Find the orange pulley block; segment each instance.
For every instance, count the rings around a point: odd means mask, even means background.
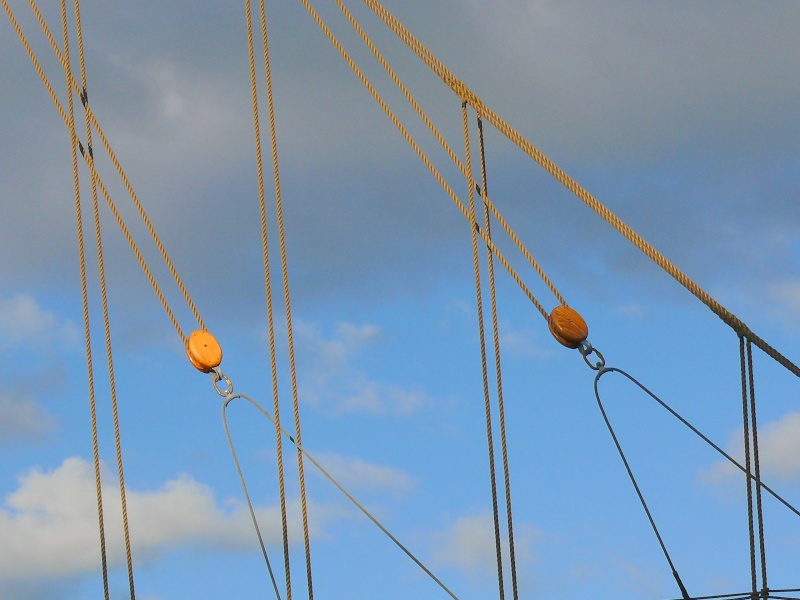
[[[588,326],[579,313],[573,309],[565,305],[560,305],[552,310],[548,320],[550,332],[557,341],[566,347],[574,349],[579,347],[588,337]]]
[[[193,366],[201,372],[208,373],[212,371],[215,367],[219,366],[222,360],[222,349],[215,337],[205,330],[198,330],[191,333],[188,338],[186,344],[186,353],[189,360]]]

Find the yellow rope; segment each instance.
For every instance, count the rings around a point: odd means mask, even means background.
[[[102,308],[113,420],[114,425],[115,449],[118,470],[122,520],[131,600],[135,600],[135,592],[134,575],[123,461],[118,403],[113,358],[107,290],[96,179],[92,173],[91,181],[92,201]],[[79,0],[75,0],[74,7],[82,88],[85,100],[87,91],[87,81]],[[85,120],[86,125],[87,147],[90,153],[92,146],[92,129],[88,116]],[[67,65],[71,65],[68,53],[68,46],[65,42],[65,56]],[[66,40],[66,14],[64,10],[65,38]],[[71,105],[72,103],[72,92],[68,90]],[[75,140],[73,135],[73,154]]]
[[[484,401],[491,489],[498,583],[500,600],[504,600],[505,596],[503,576],[503,567],[496,479],[496,464],[495,460],[488,372],[483,305],[479,251],[476,230],[473,226],[471,232],[471,239],[477,303],[477,314],[481,360],[481,367]],[[471,147],[466,103],[462,103],[462,117],[464,137],[466,167],[471,175],[472,170]],[[467,177],[470,214],[474,221],[476,217],[475,200],[475,186],[472,177]]]
[[[261,230],[269,347],[275,421],[276,446],[284,560],[287,600],[292,599],[288,527],[286,503],[285,478],[282,443],[276,346],[275,337],[274,320],[267,226],[262,153],[254,47],[251,4],[250,0],[245,1],[251,89],[253,112]]]
[[[265,4],[264,0],[260,0],[260,11],[264,61],[273,163],[276,204],[285,310],[286,314],[287,336],[296,442],[298,446],[297,452],[299,484],[301,501],[301,513],[303,528],[307,583],[309,600],[313,600],[313,585],[306,487],[304,468],[304,456],[300,449],[302,442],[301,424],[295,354],[288,270],[288,262],[285,237],[282,197],[280,181],[275,117]]]
[[[476,188],[476,183],[470,171],[462,162],[443,136],[412,95],[366,33],[341,0],[335,0],[340,9],[375,57],[415,111],[425,124],[456,166],[467,179],[472,189]],[[482,200],[495,217],[525,258],[556,297],[561,304],[567,304],[563,297],[538,263],[490,199],[487,194],[482,194]]]
[[[67,81],[69,120],[71,124],[71,157],[72,161],[79,262],[80,271],[85,343],[86,351],[92,443],[99,531],[102,575],[105,600],[109,600],[108,572],[102,492],[96,402],[92,353],[91,334],[85,250],[79,174],[77,154],[77,140],[74,127],[74,105],[71,87]],[[69,63],[69,47],[66,8],[66,0],[61,0],[65,55]]]
[[[368,90],[403,137],[412,148],[440,185],[452,200],[464,217],[468,219],[479,235],[491,250],[503,266],[545,319],[548,319],[548,312],[535,297],[504,256],[470,215],[468,210],[409,133],[352,59],[321,18],[307,0],[300,0],[315,21],[347,63],[362,83]]]
[[[205,325],[196,307],[166,250],[132,186],[124,172],[120,163],[105,135],[89,104],[85,94],[86,90],[81,88],[71,73],[69,68],[34,0],[28,0],[44,33],[67,75],[72,87],[84,100],[84,106],[86,114],[97,133],[109,157],[138,211],[146,227],[158,249],[168,269],[185,299],[200,328],[205,330]],[[21,36],[21,29],[17,32]],[[8,6],[4,0],[4,5]]]
[[[186,339],[176,318],[143,258],[107,190],[95,168],[93,158],[87,150],[81,154],[106,201],[143,270],[177,332],[185,344]],[[32,63],[64,123],[70,132],[74,134],[74,126],[71,126],[68,116],[64,110],[32,49],[13,14],[6,0],[0,0],[14,29],[30,58]],[[67,71],[73,90],[75,81]],[[87,114],[91,115],[90,110],[87,106]]]

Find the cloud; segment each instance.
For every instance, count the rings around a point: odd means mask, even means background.
[[[411,491],[414,486],[413,478],[404,470],[369,463],[357,457],[346,456],[331,452],[326,452],[315,455],[324,468],[328,471],[348,489],[370,492],[387,492],[397,496],[401,496]]]
[[[94,472],[91,462],[73,456],[51,471],[32,469],[20,479],[18,488],[5,498],[5,506],[0,509],[0,538],[5,541],[0,548],[0,588],[82,576],[98,570],[99,535]],[[166,482],[157,490],[126,490],[133,555],[137,565],[155,560],[164,552],[180,548],[207,551],[249,552],[258,550],[249,513],[241,503],[232,501],[220,505],[210,487],[185,474]],[[105,472],[103,497],[108,561],[112,569],[125,563],[119,495],[111,476]],[[269,543],[280,539],[280,515],[278,507],[256,507],[265,540]],[[290,509],[293,521],[299,521],[299,502],[291,502]],[[315,535],[319,530],[319,518],[311,530]]]
[[[496,576],[497,568],[493,519],[490,513],[480,513],[460,517],[446,530],[435,534],[434,539],[437,548],[435,558],[441,564],[456,567],[470,577],[481,576],[481,577]],[[518,570],[534,561],[534,547],[541,537],[540,531],[528,524],[518,522],[515,526],[515,556]],[[504,574],[508,574],[507,556],[508,540],[504,535],[502,541],[504,549]]]
[[[301,399],[320,409],[334,414],[361,413],[377,415],[397,415],[410,414],[419,409],[428,399],[421,391],[408,390],[398,385],[375,380],[353,365],[354,360],[364,348],[379,341],[381,331],[375,326],[368,323],[360,326],[349,323],[340,323],[330,338],[325,338],[318,328],[310,323],[298,322],[295,329],[298,340],[298,347],[306,356],[309,367],[302,376],[300,384]]]
[[[13,395],[5,393],[0,393],[0,443],[13,441],[38,439],[55,427],[55,421],[38,404],[22,395]]]
[[[800,480],[800,412],[792,412],[775,421],[769,422],[759,426],[759,456],[762,476],[766,479],[789,482]],[[743,474],[726,460],[716,462],[700,473],[701,480],[710,483],[718,483]],[[744,466],[743,433],[741,429],[731,434],[727,447],[728,453]]]
[[[34,297],[28,294],[19,294],[13,297],[0,300],[0,350],[7,349],[12,346],[23,345],[39,347],[57,344],[64,346],[74,345],[79,339],[80,334],[75,325],[68,321],[60,321],[55,314],[41,307]]]

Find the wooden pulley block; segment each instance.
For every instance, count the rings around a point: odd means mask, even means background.
[[[552,310],[548,320],[550,332],[557,341],[566,347],[574,349],[587,339],[588,335],[588,326],[579,313],[573,309],[565,305],[560,305]]]
[[[194,367],[202,372],[207,373],[221,364],[222,358],[222,349],[215,337],[205,330],[198,330],[191,333],[187,339],[186,348],[186,353],[189,360]]]

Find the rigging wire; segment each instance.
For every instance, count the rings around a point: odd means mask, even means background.
[[[135,600],[134,572],[127,504],[117,392],[113,356],[105,264],[104,259],[96,179],[92,174],[91,182],[92,201],[96,247],[106,350],[115,444],[115,450],[119,480],[121,511],[130,594],[131,600]],[[79,55],[79,61],[82,89],[81,99],[85,110],[88,106],[88,89],[79,0],[75,0],[74,5],[76,32]],[[85,116],[87,147],[90,155],[92,151],[92,127],[86,111]],[[71,64],[67,55],[66,65]],[[70,98],[72,93],[68,91]]]
[[[796,376],[800,377],[800,368],[754,332],[734,314],[729,311],[591,194],[556,164],[511,127],[507,122],[485,104],[439,60],[393,15],[377,0],[363,0],[366,5],[463,101],[468,102],[482,118],[486,120],[540,165],[558,181],[672,277],[702,302],[738,334],[744,334],[758,347]]]
[[[471,240],[477,308],[477,318],[479,333],[479,342],[481,358],[481,368],[485,413],[491,493],[499,594],[500,600],[505,598],[498,502],[496,479],[496,466],[494,448],[491,403],[489,386],[485,329],[480,261],[476,230],[477,224],[475,201],[475,186],[469,177],[467,181],[468,190],[470,217],[475,226],[471,227]],[[465,158],[468,172],[472,173],[471,144],[469,130],[467,107],[467,103],[462,103],[462,121],[464,134]]]
[[[532,293],[522,279],[516,272],[502,253],[470,217],[468,210],[406,129],[363,73],[319,15],[307,0],[300,0],[308,12],[351,69],[367,89],[423,163],[429,170],[443,189],[453,201],[464,217],[468,219],[477,232],[528,298],[544,318],[548,319],[548,313]]]
[[[367,34],[341,0],[335,0],[338,7],[389,76],[454,164],[467,179],[471,188],[476,189],[476,183],[471,172],[461,160],[441,133],[425,112],[417,101]],[[487,194],[482,194],[483,200],[485,205],[492,213],[528,262],[562,305],[566,304],[566,301],[539,264],[502,215]]]
[[[273,401],[273,409],[275,416],[275,436],[282,532],[285,578],[287,600],[291,600],[292,595],[287,511],[286,504],[284,459],[283,457],[280,411],[273,303],[266,212],[265,191],[262,154],[254,48],[251,4],[250,0],[245,0],[250,74],[252,100],[260,215],[266,306]]]
[[[201,329],[205,329],[205,325],[195,305],[144,208],[135,192],[88,102],[88,94],[72,75],[71,70],[50,31],[35,1],[29,0],[30,5],[44,34],[48,40],[66,75],[70,85],[81,98],[86,115],[101,141],[122,182],[129,194],[176,284]],[[137,259],[165,309],[184,344],[187,340],[174,315],[166,302],[151,273],[117,211],[98,175],[97,180],[105,197]],[[50,95],[53,102],[68,129],[70,125],[68,118],[50,85],[40,64],[15,18],[7,0],[0,0],[13,26]],[[79,142],[79,148],[87,164],[93,161],[93,151],[86,152]],[[90,170],[95,167],[92,163]]]
[[[512,503],[508,452],[503,389],[496,289],[494,271],[494,257],[491,250],[487,248],[487,265],[490,294],[496,373],[498,408],[504,481],[509,550],[510,567],[512,582],[512,591],[514,600],[518,600],[518,588],[512,512]],[[481,169],[481,183],[480,194],[484,201],[485,229],[487,236],[491,240],[491,219],[487,204],[488,194],[488,187],[483,128],[480,116],[477,120]]]
[[[71,87],[67,82],[68,96],[68,114],[71,125],[70,130],[76,220],[77,228],[77,239],[81,285],[81,291],[88,384],[94,472],[96,488],[96,500],[98,515],[99,537],[104,596],[105,600],[109,600],[109,587],[104,514],[102,496],[102,482],[100,464],[96,398],[92,352],[91,333],[84,234],[77,152],[77,141],[74,124],[74,105]],[[65,0],[61,0],[65,55],[69,61],[69,44]]]
[[[749,475],[746,480],[747,487],[748,527],[750,550],[752,592],[754,599],[758,593],[755,540],[753,495],[755,487],[756,520],[758,531],[759,557],[761,576],[761,595],[768,595],[768,590],[764,527],[762,504],[760,462],[758,444],[758,439],[752,346],[750,340],[740,335],[739,340],[740,361],[742,385],[744,447],[746,467]]]
[[[598,384],[601,377],[606,371],[604,367],[600,367],[594,381],[595,396],[604,421],[639,500],[646,514],[648,520],[672,572],[674,578],[681,592],[683,600],[690,600],[690,597],[682,581],[672,560],[657,526],[643,495],[611,423],[604,407],[599,393]]]
[[[750,425],[748,414],[748,385],[746,363],[745,340],[741,335],[739,339],[741,371],[742,397],[743,423],[744,449],[744,457],[746,473],[746,491],[747,507],[749,552],[751,579],[751,599],[756,600],[758,587],[757,578],[754,522],[753,495],[753,476],[752,471]]]
[[[287,430],[282,427],[281,431],[318,470],[324,476],[332,483],[371,521],[401,550],[441,588],[454,600],[459,600],[457,596],[427,567],[404,545],[365,507],[305,449]],[[232,388],[226,392],[217,390],[224,399],[222,410],[223,422],[229,442],[234,460],[238,466],[239,462],[231,438],[228,428],[226,412],[228,406],[233,400],[240,398],[247,401],[257,409],[274,424],[275,420],[257,401],[243,394],[232,394]],[[250,501],[245,488],[245,495],[250,506],[251,515],[255,515]],[[241,479],[242,485],[246,486],[243,476]],[[216,371],[212,376],[220,377]],[[255,521],[257,531],[259,526]]]
[[[288,265],[282,195],[280,181],[275,113],[265,5],[264,0],[260,0],[260,13],[263,43],[265,75],[267,94],[274,176],[279,243],[287,334],[287,341],[295,432],[297,443],[302,445],[301,421],[293,329]],[[313,584],[307,497],[303,454],[298,450],[297,454],[299,487],[300,492],[308,595],[309,600],[313,600]]]

